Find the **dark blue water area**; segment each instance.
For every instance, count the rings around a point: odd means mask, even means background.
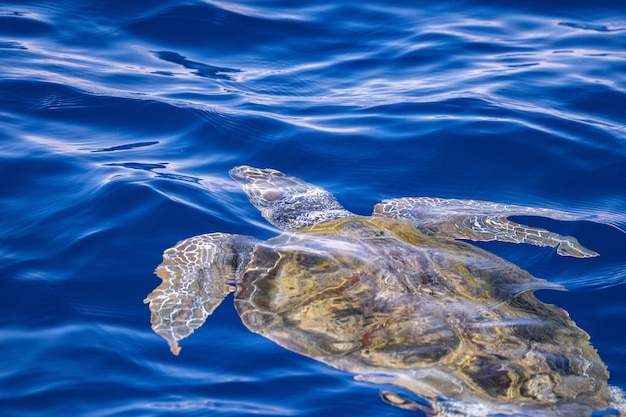
[[[626,213],[626,7],[623,2],[527,1],[520,5],[482,1],[424,3],[380,0],[317,2],[238,0],[234,1],[6,1],[0,4],[0,273],[0,414],[4,416],[393,416],[416,415],[381,402],[377,385],[353,380],[354,376],[285,350],[243,327],[230,297],[193,336],[182,342],[182,354],[173,357],[164,341],[150,330],[150,312],[142,300],[160,281],[153,273],[165,249],[186,237],[214,231],[247,234],[266,239],[276,234],[226,174],[232,166],[244,164],[275,168],[327,188],[352,212],[367,215],[382,198],[417,196],[478,199],[576,212],[586,220],[563,222],[532,217],[515,219],[573,237],[602,255],[588,260],[559,257],[553,249],[501,243],[476,243],[542,278],[566,286],[568,292],[540,291],[538,298],[562,306],[588,334],[611,373],[610,383],[626,390]]]

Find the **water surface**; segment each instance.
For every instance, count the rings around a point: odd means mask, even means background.
[[[352,376],[286,351],[245,329],[228,300],[186,344],[180,357],[171,356],[164,341],[150,331],[148,310],[141,300],[160,282],[152,273],[164,249],[189,236],[212,231],[249,234],[265,239],[275,234],[227,175],[228,168],[242,164],[276,168],[328,188],[349,210],[366,215],[383,197],[416,196],[479,199],[589,213],[624,228],[626,200],[626,8],[621,2],[537,1],[514,7],[495,2],[440,2],[428,6],[406,1],[313,2],[240,0],[236,1],[102,1],[5,1],[0,7],[0,219],[3,289],[0,300],[4,313],[0,319],[0,402],[3,414],[13,416],[245,416],[401,416],[409,413],[381,403],[376,386],[352,380]],[[611,383],[626,389],[626,335],[619,329],[626,316],[626,234],[608,224],[523,219],[575,237],[602,256],[583,260],[558,257],[552,249],[491,243],[480,245],[539,276],[564,285],[569,292],[539,292],[539,298],[562,306],[589,335],[611,372]]]

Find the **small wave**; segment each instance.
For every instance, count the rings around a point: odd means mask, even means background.
[[[202,77],[222,79],[226,79],[230,80],[234,78],[229,74],[241,72],[241,70],[229,68],[212,66],[207,64],[188,60],[183,56],[177,53],[168,51],[157,51],[159,52],[154,52],[155,56],[162,60],[180,65],[188,69],[193,69],[195,74]]]
[[[142,142],[132,143],[121,145],[112,146],[110,147],[93,150],[90,152],[112,152],[124,150],[128,150],[138,148],[154,145],[160,143],[157,141],[149,141],[147,142]]]
[[[41,36],[53,32],[53,26],[47,22],[40,16],[38,16],[33,13],[18,11],[0,11],[0,35],[19,36],[24,36],[28,37],[35,36]]]
[[[0,49],[12,49],[23,50],[27,50],[28,48],[21,43],[20,42],[10,41],[0,41]]]
[[[615,24],[607,25],[586,23],[568,22],[560,22],[559,25],[561,26],[570,27],[575,29],[579,29],[600,32],[616,32],[626,30],[626,24]]]

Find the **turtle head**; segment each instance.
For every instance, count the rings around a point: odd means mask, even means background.
[[[275,226],[285,230],[297,229],[324,221],[354,215],[342,207],[330,193],[322,188],[306,182],[273,169],[261,169],[248,166],[239,166],[230,170],[229,175],[242,185],[243,189],[251,203],[259,210],[265,219]]]

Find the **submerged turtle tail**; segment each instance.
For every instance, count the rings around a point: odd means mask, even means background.
[[[319,187],[273,169],[262,169],[246,166],[239,166],[230,170],[229,175],[242,185],[244,191],[253,205],[260,210],[263,217],[273,225],[283,230],[292,230],[343,217],[353,216],[353,214],[342,207],[331,193]]]

